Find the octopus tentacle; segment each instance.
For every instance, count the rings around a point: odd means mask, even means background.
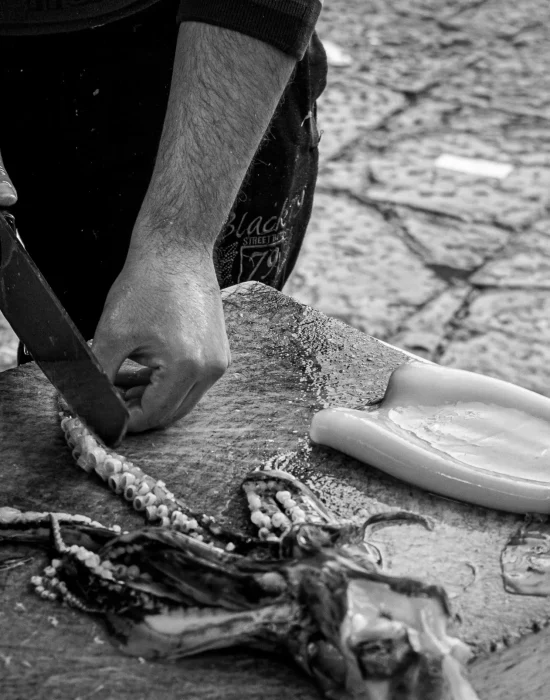
[[[198,540],[203,540],[214,546],[245,554],[257,548],[262,548],[262,543],[257,539],[228,529],[219,524],[214,517],[194,512],[161,481],[151,477],[129,459],[102,444],[78,417],[74,416],[60,401],[60,424],[65,436],[66,441],[78,466],[88,473],[94,472],[118,495],[130,502],[135,510],[142,513],[146,521],[154,525],[174,529]]]
[[[391,511],[373,514],[360,524],[351,520],[347,521],[336,517],[304,483],[292,474],[269,463],[249,473],[245,478],[242,487],[247,499],[252,521],[259,531],[259,538],[270,541],[283,539],[283,551],[288,555],[296,556],[300,550],[308,547],[331,546],[361,545],[361,555],[376,566],[382,566],[383,562],[382,554],[379,548],[368,540],[368,532],[376,526],[392,524],[401,521],[409,523],[420,524],[430,530],[434,528],[432,519],[407,511]],[[324,526],[324,536],[310,530],[307,537],[303,531],[298,538],[296,526],[306,523],[312,525]],[[301,537],[303,545],[298,544]]]

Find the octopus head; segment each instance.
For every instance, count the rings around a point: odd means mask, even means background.
[[[317,556],[315,561],[304,560],[298,564],[301,590],[300,599],[307,611],[308,624],[302,627],[309,632],[300,638],[300,645],[291,650],[300,664],[315,680],[326,698],[358,700],[474,700],[477,696],[464,676],[462,665],[470,656],[470,649],[457,639],[448,635],[446,630],[450,615],[444,590],[408,579],[392,577],[365,569],[360,564],[335,550]]]

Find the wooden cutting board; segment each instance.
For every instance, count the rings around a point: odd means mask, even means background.
[[[126,438],[120,450],[150,475],[161,479],[195,508],[223,516],[231,524],[244,527],[247,520],[238,485],[247,472],[277,454],[341,516],[401,507],[434,517],[437,524],[433,533],[418,526],[396,526],[373,532],[373,540],[383,549],[390,572],[415,576],[445,586],[462,621],[455,631],[481,653],[472,667],[472,681],[483,699],[547,698],[550,637],[545,631],[535,634],[532,629],[544,627],[550,614],[550,602],[545,598],[511,596],[503,590],[498,557],[508,537],[517,528],[520,518],[431,496],[333,451],[310,444],[307,437],[312,414],[327,404],[359,408],[382,397],[391,371],[410,358],[405,354],[262,285],[251,282],[224,292],[224,302],[233,362],[226,374],[209,392],[190,416],[169,429]],[[311,683],[283,659],[244,650],[212,654],[172,664],[148,663],[124,656],[112,647],[100,621],[35,597],[27,582],[45,563],[42,553],[27,548],[29,562],[0,573],[1,604],[0,609],[0,694],[3,699],[148,698],[226,698],[312,700],[318,696]],[[99,479],[87,475],[75,466],[58,427],[54,389],[34,364],[0,374],[0,475],[3,482],[0,503],[28,510],[51,510],[85,514],[106,523],[131,528],[142,525],[141,517],[111,493]],[[0,550],[0,557],[16,552],[5,547]],[[504,645],[523,637],[509,648]]]

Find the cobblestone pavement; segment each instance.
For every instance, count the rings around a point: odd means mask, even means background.
[[[305,248],[285,292],[377,337],[439,362],[503,378],[550,396],[550,174],[550,4],[540,0],[328,0],[318,29],[321,36],[350,55],[350,66],[330,68],[329,85],[319,104],[319,126],[323,130],[319,187]],[[436,158],[446,154],[464,157],[470,165],[481,159],[513,166],[509,176],[502,178],[468,174],[436,166]]]
[[[320,179],[313,215],[304,250],[285,292],[375,336],[441,363],[500,377],[550,396],[548,365],[550,360],[550,49],[550,4],[543,0],[326,0],[319,26],[320,37],[341,47],[351,60],[350,65],[330,68],[329,85],[319,105],[319,125],[322,130]],[[482,159],[513,166],[510,174],[502,179],[437,167],[436,158],[446,154],[466,158],[470,164]],[[0,318],[0,370],[15,362],[14,336]]]

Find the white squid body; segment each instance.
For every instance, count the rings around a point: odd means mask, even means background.
[[[422,362],[413,362],[398,367],[391,376],[384,399],[377,408],[367,411],[339,408],[326,408],[313,417],[310,434],[313,441],[331,447],[428,491],[486,507],[521,513],[531,512],[550,513],[550,399],[510,383],[463,370],[453,369]]]

